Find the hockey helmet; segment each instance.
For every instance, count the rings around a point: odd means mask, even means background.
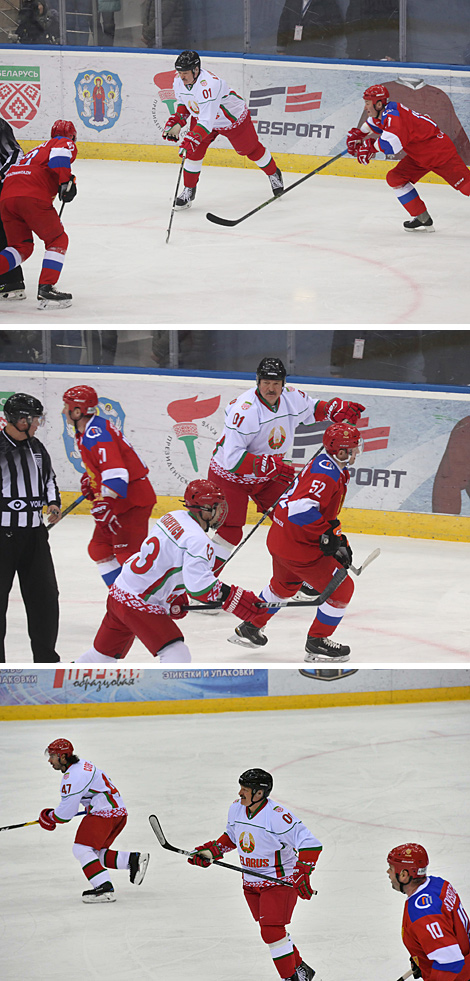
[[[74,142],[76,141],[77,133],[75,126],[73,122],[61,119],[57,119],[53,124],[51,130],[51,138],[65,138]]]
[[[366,100],[371,100],[376,110],[376,103],[381,100],[382,104],[383,109],[389,100],[389,92],[385,85],[378,84],[369,87],[365,91],[362,97]]]
[[[259,790],[263,791],[264,798],[267,798],[271,792],[273,787],[273,778],[271,774],[264,770],[259,768],[249,768],[240,775],[239,780],[239,785],[250,788],[254,792]]]
[[[350,450],[355,447],[359,447],[361,443],[361,436],[359,430],[354,426],[344,423],[336,423],[327,428],[323,437],[323,445],[329,454],[335,456],[342,449]]]
[[[51,742],[47,747],[45,751],[45,755],[57,754],[59,757],[63,755],[68,756],[73,756],[74,748],[72,744],[68,739],[60,738]]]
[[[286,375],[286,369],[283,363],[279,358],[271,357],[265,357],[260,362],[256,370],[256,375],[257,385],[259,385],[260,380],[264,379],[269,380],[281,380],[284,386]]]
[[[184,50],[177,58],[175,62],[175,68],[177,72],[186,71],[190,71],[199,73],[201,68],[201,63],[199,54],[195,51],[189,50]]]
[[[225,497],[221,489],[211,481],[204,479],[190,481],[185,490],[183,504],[191,514],[195,513],[201,516],[201,511],[203,510],[212,512],[212,518],[218,518],[214,524],[211,518],[207,525],[216,531],[221,526],[227,517],[228,507]],[[220,508],[220,512],[217,517],[217,509]]]
[[[408,871],[412,879],[424,879],[427,874],[427,867],[429,863],[429,859],[426,850],[422,845],[415,843],[405,843],[405,844],[397,846],[390,851],[387,858],[390,868],[392,868],[397,876],[404,870]]]
[[[98,396],[95,390],[89,386],[84,385],[82,386],[76,386],[69,389],[64,393],[63,398],[68,407],[69,411],[79,408],[84,415],[94,415],[98,404]]]
[[[28,419],[30,425],[34,417],[43,417],[44,411],[42,403],[36,397],[22,393],[15,393],[6,400],[3,410],[6,422],[15,425],[22,418]]]

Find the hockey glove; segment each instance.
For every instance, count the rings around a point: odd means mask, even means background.
[[[372,139],[367,139],[358,147],[356,156],[359,163],[362,164],[367,165],[370,161],[378,152],[376,148]]]
[[[91,509],[91,513],[96,522],[107,529],[115,536],[121,528],[121,524],[109,505],[103,501],[97,501]]]
[[[256,477],[262,479],[270,479],[286,486],[286,487],[293,483],[296,475],[295,467],[285,463],[281,455],[265,455],[254,457],[253,464],[253,472]]]
[[[81,476],[80,482],[81,490],[82,495],[88,500],[93,501],[94,499],[94,494],[91,488],[91,484],[89,476],[86,473]]]
[[[354,402],[344,401],[337,397],[330,400],[326,405],[326,418],[336,423],[340,423],[344,422],[355,425],[365,408],[362,404]]]
[[[410,958],[410,962],[412,974],[414,979],[418,979],[422,977],[422,973],[417,962],[412,955]]]
[[[192,856],[188,858],[188,863],[194,865],[204,868],[208,868],[214,860],[220,861],[223,857],[223,853],[215,840],[212,840],[194,849],[194,852]]]
[[[359,147],[362,143],[364,139],[365,135],[363,131],[359,128],[353,127],[348,133],[346,138],[348,153],[353,156],[357,156],[357,152]]]
[[[310,900],[313,894],[309,878],[312,871],[312,866],[302,862],[298,861],[294,869],[293,878],[293,882],[300,898],[306,900]]]
[[[39,819],[39,823],[42,828],[46,830],[51,831],[55,830],[56,826],[56,822],[53,816],[53,809],[45,808],[40,812]]]
[[[322,534],[319,539],[319,546],[324,555],[335,558],[337,562],[348,570],[352,562],[352,551],[346,537],[341,531],[341,526],[339,520],[335,519],[334,521],[330,521],[330,529]]]
[[[179,151],[180,157],[185,150],[187,154],[197,150],[202,140],[202,136],[198,134],[191,130],[184,138],[181,143]]]
[[[168,598],[167,601],[170,605],[169,615],[172,619],[176,620],[184,618],[188,614],[188,609],[183,609],[183,607],[189,607],[189,598],[186,592],[172,593]]]
[[[177,143],[179,139],[179,135],[181,130],[185,124],[184,118],[178,114],[175,114],[170,116],[165,125],[162,134],[163,139]]]
[[[242,587],[231,585],[229,594],[222,604],[222,608],[226,611],[234,614],[235,616],[244,621],[250,621],[252,617],[257,615],[261,612],[262,600],[252,592],[245,590]]]
[[[76,179],[75,175],[71,174],[69,181],[63,183],[59,186],[58,195],[60,201],[67,203],[71,202],[77,194]]]

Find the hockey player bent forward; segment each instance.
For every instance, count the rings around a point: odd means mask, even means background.
[[[308,584],[314,593],[322,593],[339,567],[349,568],[352,561],[352,552],[346,537],[342,532],[338,516],[344,500],[350,476],[347,466],[354,464],[361,440],[359,429],[343,423],[328,427],[323,438],[324,451],[306,465],[293,486],[275,508],[272,525],[267,536],[267,545],[273,560],[273,575],[269,584],[261,590],[260,597],[270,604],[293,597],[302,584]],[[349,661],[350,648],[329,639],[340,623],[354,590],[352,579],[348,575],[327,600],[319,607],[306,639],[306,661]],[[258,615],[237,627],[231,642],[250,647],[264,646],[268,641],[261,629],[281,607]]]
[[[180,132],[190,119],[190,128],[180,144],[180,155],[186,151],[184,167],[184,189],[174,205],[178,209],[190,208],[194,199],[204,157],[211,143],[220,135],[225,136],[237,153],[250,159],[268,176],[274,196],[281,194],[284,188],[281,173],[269,151],[260,142],[246,103],[226,82],[201,65],[198,53],[194,51],[183,51],[174,63],[177,74],[174,83],[174,90],[177,101],[176,111],[168,120],[163,130],[163,138],[172,142],[178,142]]]
[[[298,897],[309,901],[313,894],[309,879],[323,846],[296,816],[269,798],[274,783],[271,774],[259,768],[245,770],[239,778],[239,799],[232,804],[229,810],[226,831],[216,840],[208,841],[195,849],[188,863],[206,868],[215,860],[221,860],[225,853],[237,848],[241,864],[244,868],[243,881],[244,895],[254,919],[260,924],[261,938],[267,945],[280,978],[290,981],[311,981],[316,972],[303,961],[286,928],[290,922]],[[271,877],[288,880],[295,888],[269,882],[256,877],[256,867]]]

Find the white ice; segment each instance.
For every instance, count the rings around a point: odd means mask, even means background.
[[[228,870],[191,868],[183,857],[162,849],[150,830],[148,815],[156,812],[169,842],[187,850],[224,832],[228,807],[237,794],[239,774],[249,766],[262,766],[274,774],[273,798],[301,818],[325,846],[311,883],[319,892],[310,902],[298,901],[290,931],[304,958],[324,981],[394,981],[409,969],[409,959],[401,939],[402,895],[391,890],[386,872],[389,849],[408,840],[422,842],[430,856],[430,873],[451,880],[468,911],[470,904],[470,842],[468,823],[469,702],[377,707],[122,718],[2,722],[0,728],[0,764],[2,780],[1,826],[37,819],[40,809],[58,804],[60,781],[42,754],[46,745],[59,735],[71,739],[79,754],[103,768],[118,787],[129,809],[129,822],[117,842],[121,848],[151,852],[148,874],[140,887],[131,886],[126,871],[112,872],[117,898],[115,904],[83,905],[80,892],[88,886],[71,849],[78,818],[48,834],[37,825],[2,833],[2,906],[0,916],[2,981],[162,981],[176,977],[190,981],[236,981],[246,977],[274,981],[278,977],[241,893],[241,875]],[[235,852],[226,860],[238,863]]]
[[[353,663],[451,663],[462,666],[470,662],[470,607],[468,601],[468,576],[470,544],[350,534],[356,568],[378,546],[382,554],[358,577],[354,576],[355,592],[348,610],[334,638],[351,646]],[[57,650],[63,661],[70,661],[89,649],[105,612],[107,590],[87,553],[87,544],[92,532],[92,517],[70,515],[51,532],[50,539],[60,590],[60,632]],[[232,615],[222,612],[215,616],[193,612],[179,622],[195,662],[281,664],[303,664],[306,634],[315,614],[315,608],[282,609],[267,627],[268,644],[260,650],[247,649],[227,642],[239,621]],[[222,580],[259,591],[271,578],[271,559],[265,545],[266,529],[260,526],[226,569]],[[16,581],[9,603],[6,655],[8,663],[28,663],[32,660],[22,599]],[[136,640],[124,663],[155,663],[149,652]]]
[[[28,299],[1,305],[5,326],[76,324],[224,324],[242,325],[301,324],[468,324],[469,286],[466,257],[469,239],[470,201],[447,185],[419,184],[420,192],[435,222],[436,234],[404,232],[402,221],[408,217],[383,179],[342,178],[320,173],[234,228],[225,228],[206,221],[206,211],[230,219],[239,217],[270,198],[270,185],[259,170],[204,166],[194,207],[175,215],[169,245],[165,240],[179,168],[178,164],[76,160],[78,197],[64,208],[63,219],[71,242],[59,286],[73,294],[73,306],[67,310],[38,311],[35,292],[44,247],[37,241],[34,255],[25,265]],[[285,173],[285,186],[305,175]]]

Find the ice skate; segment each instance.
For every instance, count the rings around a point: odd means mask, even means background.
[[[282,173],[278,167],[273,175],[268,175],[272,190],[275,197],[279,196],[284,191],[284,187]]]
[[[307,653],[304,660],[308,662],[315,661],[324,661],[329,662],[346,661],[350,659],[350,647],[348,646],[339,644],[328,637],[319,637],[317,638],[308,636],[306,642],[305,649]]]
[[[129,860],[130,882],[136,885],[140,885],[144,879],[148,865],[150,856],[148,853],[131,852]]]
[[[319,591],[314,589],[306,583],[303,583],[298,592],[291,599],[296,602],[303,601],[311,600],[319,595]]]
[[[25,284],[24,283],[4,284],[0,284],[0,300],[8,300],[12,301],[17,300],[21,300],[26,298]]]
[[[180,210],[187,209],[191,207],[196,195],[196,187],[184,187],[182,192],[176,200],[175,205],[175,209]]]
[[[296,973],[298,981],[312,981],[313,978],[316,977],[318,981],[322,981],[317,976],[315,971],[308,965],[303,961],[297,966]]]
[[[117,900],[114,894],[114,889],[112,883],[108,881],[99,886],[95,889],[87,890],[82,893],[82,901],[85,903],[96,903],[113,902]]]
[[[230,643],[237,644],[243,647],[252,648],[256,648],[266,646],[268,639],[262,630],[256,627],[251,622],[241,622],[235,629],[235,634],[231,637],[227,638]]]
[[[37,296],[39,309],[54,308],[66,308],[70,306],[72,302],[72,294],[58,291],[54,286],[48,284],[44,285],[40,284],[38,288],[38,294]]]
[[[421,230],[427,232],[434,232],[435,230],[433,225],[433,221],[427,211],[425,211],[420,215],[409,221],[403,223],[405,230],[413,231],[417,231]]]

